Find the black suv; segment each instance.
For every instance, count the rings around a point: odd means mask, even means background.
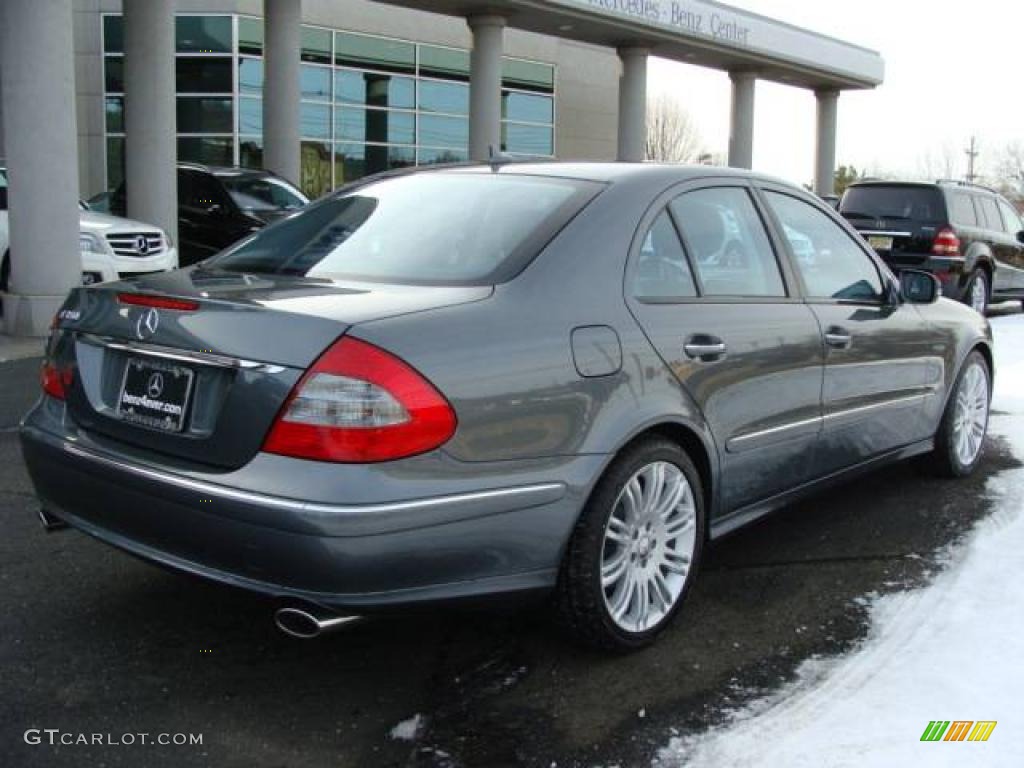
[[[1014,207],[1001,196],[987,188],[955,181],[928,183],[869,181],[850,185],[841,199],[839,210],[889,265],[895,271],[905,268],[924,269],[936,275],[942,283],[945,295],[963,302],[983,313],[991,302],[1024,298],[1024,224]]]
[[[309,199],[286,180],[267,171],[230,167],[219,167],[179,162],[177,169],[179,224],[178,240],[180,265],[187,266],[208,257],[277,219],[305,205]],[[112,214],[124,216],[126,207],[124,183],[109,195],[108,209]]]

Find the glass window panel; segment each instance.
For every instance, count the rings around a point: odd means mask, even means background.
[[[123,58],[115,56],[105,56],[105,89],[107,93],[123,93],[124,89],[123,70]]]
[[[254,134],[261,135],[263,132],[263,99],[240,97],[238,101],[238,132],[241,134]]]
[[[463,162],[468,159],[468,150],[420,148],[418,152],[418,162],[422,165]]]
[[[331,156],[330,145],[326,143],[303,141],[301,145],[300,188],[310,199],[318,197],[331,190],[332,186],[331,175]]]
[[[419,121],[419,144],[427,146],[452,148],[464,150],[468,148],[469,125],[468,120],[464,118],[429,115],[421,115]]]
[[[972,199],[969,194],[962,192],[952,192],[948,196],[952,221],[957,224],[971,226],[978,226],[978,220]]]
[[[105,100],[105,117],[106,131],[109,133],[124,133],[124,109],[122,97],[107,97]]]
[[[882,293],[882,283],[877,269],[869,257],[844,230],[824,213],[805,201],[776,192],[767,191],[766,198],[779,219],[786,237],[796,258],[796,266],[804,281],[808,295],[813,298],[833,298],[843,300],[879,301]]]
[[[514,92],[503,92],[502,97],[502,117],[507,120],[550,124],[553,123],[553,100],[551,96]]]
[[[415,46],[410,43],[342,32],[336,32],[335,37],[335,63],[343,65],[365,66],[369,68],[393,71],[415,72]]]
[[[300,133],[303,138],[321,139],[331,139],[330,106],[303,102],[300,111]]]
[[[341,143],[335,144],[334,165],[334,183],[336,188],[357,180],[366,175],[366,157],[365,153],[366,147],[362,144]]]
[[[211,165],[231,166],[234,164],[233,157],[233,139],[229,137],[178,137],[178,162],[192,162]]]
[[[123,52],[123,18],[119,15],[113,16],[109,15],[103,17],[103,36],[104,52],[109,53],[119,53]]]
[[[415,118],[413,113],[344,107],[335,109],[336,131],[336,139],[344,141],[411,144],[415,144]]]
[[[508,86],[548,92],[554,91],[554,68],[549,65],[526,61],[509,59],[504,59],[503,64],[503,83]]]
[[[241,136],[239,139],[239,163],[241,167],[261,169],[263,166],[263,143],[261,138],[249,136]]]
[[[177,52],[196,53],[232,53],[232,22],[230,16],[176,16],[176,48]]]
[[[1015,236],[1019,234],[1024,228],[1024,223],[1022,223],[1021,218],[1017,211],[1008,203],[1001,199],[999,199],[998,204],[1004,223],[1004,229],[1006,233]]]
[[[301,57],[303,61],[328,64],[331,60],[331,30],[308,27],[302,27],[302,50]]]
[[[666,300],[697,297],[696,289],[691,271],[676,230],[667,211],[663,211],[657,218],[645,237],[637,258],[632,278],[634,296],[641,299]]]
[[[467,84],[422,80],[419,83],[419,106],[422,111],[464,115],[469,113],[469,88]]]
[[[182,133],[231,133],[233,129],[232,98],[187,97],[177,97],[177,132]]]
[[[233,89],[231,66],[233,60],[229,57],[202,57],[180,56],[176,58],[176,89],[178,93],[231,93]]]
[[[699,275],[703,296],[783,297],[785,290],[775,255],[760,218],[747,191],[736,187],[723,187],[698,190],[681,195],[669,204],[681,229],[684,242]]]
[[[445,48],[426,45],[421,45],[420,50],[420,74],[460,79],[468,79],[470,68],[470,55],[468,51]]]
[[[240,17],[238,22],[239,52],[259,55],[263,53],[264,31],[263,24],[261,19],[250,18],[246,17]]]
[[[124,147],[125,141],[123,137],[108,137],[106,141],[106,149],[107,189],[116,189],[124,180],[125,174]]]
[[[553,156],[553,127],[526,125],[511,123],[502,123],[502,150],[512,153]]]
[[[413,109],[415,104],[415,86],[413,78],[377,73],[339,69],[335,71],[335,99],[340,102],[352,104]]]
[[[258,95],[262,94],[263,78],[263,60],[247,58],[239,58],[239,64],[238,87],[240,93]]]
[[[327,101],[331,101],[331,70],[325,67],[302,65],[300,75],[301,98],[305,99]]]

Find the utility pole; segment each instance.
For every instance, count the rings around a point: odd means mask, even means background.
[[[970,140],[970,145],[965,151],[968,157],[968,167],[966,179],[968,183],[974,183],[976,177],[975,172],[975,161],[979,153],[976,143],[976,137],[972,136]]]

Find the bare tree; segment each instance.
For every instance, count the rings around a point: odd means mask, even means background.
[[[1017,139],[1006,144],[998,153],[995,164],[995,175],[999,182],[1016,189],[1019,193],[1024,191],[1024,142]]]
[[[649,161],[659,162],[686,163],[698,162],[702,155],[706,154],[703,147],[703,142],[696,124],[689,113],[676,98],[666,94],[662,94],[649,102],[647,112],[647,127],[646,156]]]
[[[949,142],[943,142],[940,147],[928,149],[918,157],[918,175],[921,179],[932,181],[940,178],[953,179],[958,177],[959,159],[957,151]]]

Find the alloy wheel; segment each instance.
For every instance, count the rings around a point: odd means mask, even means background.
[[[957,458],[963,466],[968,467],[974,463],[980,452],[987,427],[989,407],[989,386],[987,372],[980,362],[972,362],[964,373],[956,397],[956,403],[953,426],[953,443]]]
[[[646,465],[634,473],[618,495],[605,528],[601,559],[601,583],[605,606],[616,625],[626,631],[636,633],[651,629],[667,616],[680,598],[693,562],[696,547],[697,511],[692,489],[683,472],[671,462],[657,461]]]

